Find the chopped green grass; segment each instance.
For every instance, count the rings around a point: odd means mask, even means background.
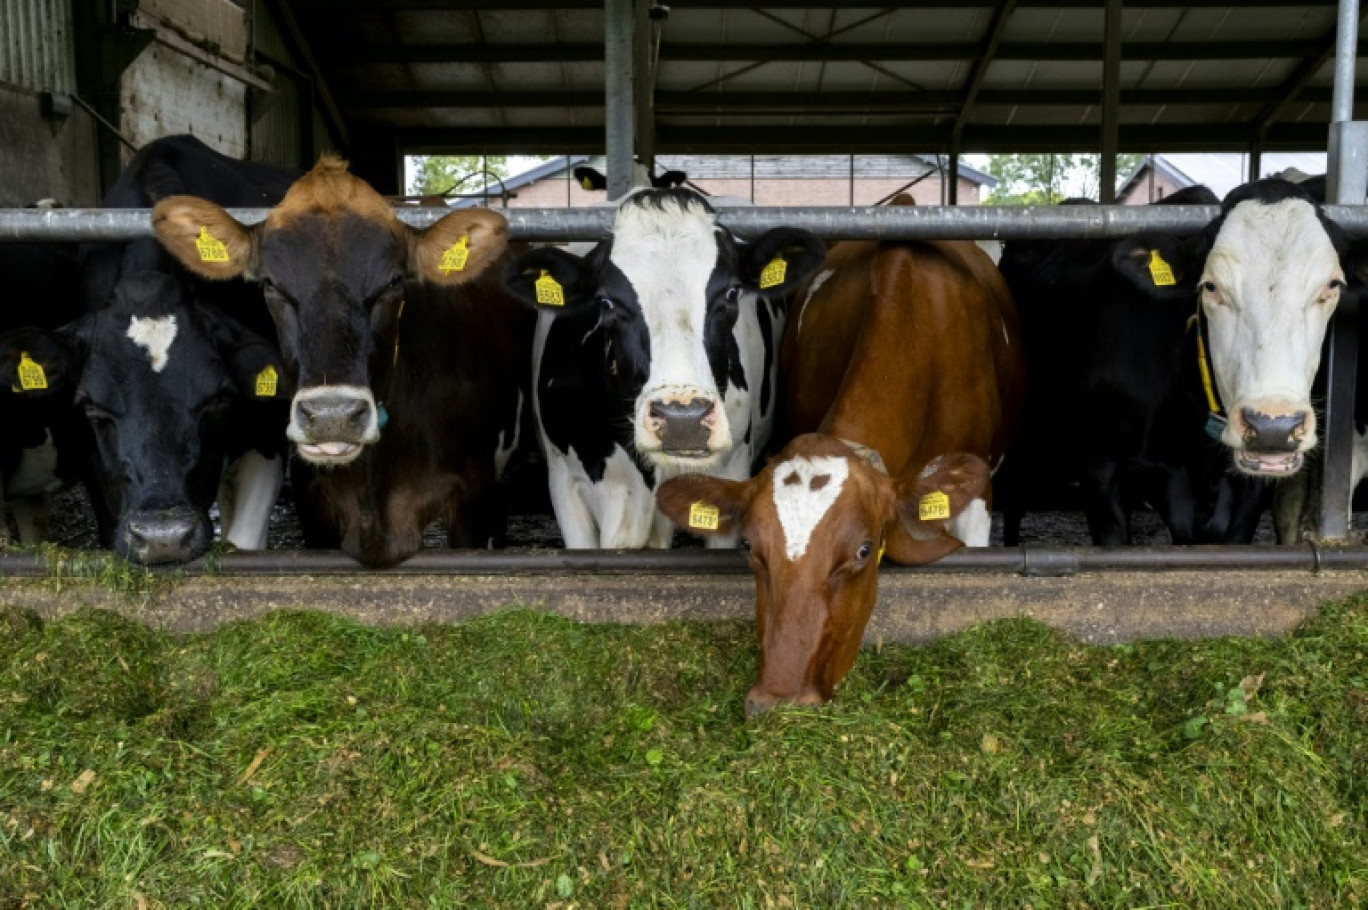
[[[832,706],[817,710],[781,709],[748,723],[741,703],[755,671],[754,633],[745,623],[592,627],[520,610],[450,627],[382,631],[314,613],[282,613],[205,635],[173,637],[94,611],[45,625],[18,609],[0,614],[0,908],[23,907],[738,907],[1347,907],[1368,905],[1368,599],[1327,606],[1319,619],[1287,638],[1087,647],[1029,620],[995,622],[923,647],[865,651]]]

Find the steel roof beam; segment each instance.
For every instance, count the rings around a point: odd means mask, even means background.
[[[901,125],[894,129],[882,126],[797,127],[741,126],[676,126],[664,123],[657,126],[657,154],[711,153],[716,154],[846,153],[905,153],[930,152],[947,147],[950,137],[948,127]],[[602,153],[604,135],[599,127],[453,128],[412,129],[400,131],[399,142],[408,154],[474,152],[530,154]],[[1178,124],[1174,125],[1121,125],[1117,151],[1247,151],[1249,124]],[[964,152],[1074,152],[1097,147],[1097,126],[970,126],[963,131]],[[1276,124],[1270,131],[1265,150],[1313,150],[1325,148],[1325,123]]]
[[[1275,121],[1285,113],[1293,104],[1304,100],[1301,96],[1310,81],[1329,61],[1334,54],[1338,29],[1332,28],[1318,40],[1311,52],[1301,55],[1305,59],[1279,88],[1281,98],[1269,104],[1255,119],[1257,137],[1263,136]],[[1359,56],[1364,55],[1364,49],[1359,47]]]
[[[736,44],[663,44],[660,49],[661,61],[722,62],[935,62],[983,59],[984,44],[868,44],[864,43]],[[605,48],[600,44],[542,44],[468,45],[440,44],[416,45],[327,45],[328,62],[335,66],[379,64],[602,62]],[[1193,61],[1316,57],[1324,51],[1323,41],[1214,41],[1210,42],[1129,42],[1122,45],[1122,56],[1129,61]],[[1002,42],[993,59],[1008,61],[1074,62],[1102,62],[1105,48],[1101,42]],[[1368,44],[1360,44],[1360,55],[1368,53]]]
[[[681,115],[771,114],[786,115],[850,113],[863,116],[872,113],[935,113],[958,110],[965,102],[964,92],[910,91],[853,92],[685,92],[657,91],[654,104],[658,113]],[[426,109],[602,107],[602,91],[524,91],[502,92],[448,90],[405,92],[348,92],[349,109],[418,108]],[[1260,88],[1146,89],[1121,90],[1122,106],[1165,106],[1271,104],[1284,98],[1283,87]],[[978,106],[1066,106],[1101,105],[1103,93],[1098,89],[981,89],[975,98]],[[1333,94],[1330,88],[1304,88],[1299,97],[1304,102],[1329,103]]]
[[[952,148],[957,148],[961,134],[976,100],[989,67],[1001,43],[1001,38],[1008,20],[1017,5],[1017,0],[1004,0],[993,15],[980,55],[975,59],[968,77],[961,105],[952,128]]]

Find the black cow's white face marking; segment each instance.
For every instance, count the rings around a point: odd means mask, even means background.
[[[729,419],[707,350],[710,292],[719,264],[718,230],[712,213],[701,206],[686,205],[667,198],[658,205],[626,204],[618,211],[609,261],[630,284],[649,343],[649,359],[645,380],[632,405],[634,441],[639,452],[654,460],[678,459],[702,469],[733,448]],[[723,289],[738,302],[741,290]]]
[[[1207,258],[1199,293],[1208,324],[1211,365],[1229,420],[1221,440],[1234,451],[1236,467],[1248,474],[1277,476],[1294,473],[1302,466],[1303,454],[1317,444],[1316,416],[1309,397],[1328,323],[1338,303],[1344,276],[1335,247],[1312,202],[1292,197],[1271,204],[1253,200],[1241,201],[1227,214]]]
[[[169,350],[177,335],[177,323],[174,315],[159,317],[142,317],[134,316],[130,320],[126,335],[133,343],[145,351],[149,359],[152,370],[159,373],[164,370],[167,364]]]

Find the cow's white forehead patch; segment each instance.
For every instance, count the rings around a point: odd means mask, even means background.
[[[773,471],[773,498],[784,538],[786,557],[793,562],[804,556],[814,531],[837,499],[848,476],[849,466],[846,458],[834,456],[811,457],[799,456],[779,464]]]
[[[167,364],[169,349],[177,334],[176,316],[172,315],[161,317],[132,317],[126,335],[135,344],[145,350],[149,358],[154,372],[161,372]]]

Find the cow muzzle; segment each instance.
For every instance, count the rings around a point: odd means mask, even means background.
[[[748,692],[745,702],[745,712],[748,717],[754,717],[767,711],[779,704],[791,704],[801,706],[818,706],[824,704],[826,700],[815,686],[806,686],[796,694],[791,696],[776,695],[763,689],[760,685],[756,685]]]
[[[1258,402],[1237,408],[1238,420],[1231,428],[1240,443],[1232,447],[1237,468],[1247,474],[1270,477],[1290,476],[1300,470],[1304,462],[1304,453],[1315,444],[1315,417],[1312,411],[1292,404],[1275,402]]]
[[[647,445],[640,448],[678,458],[707,459],[730,447],[730,438],[721,404],[714,396],[693,389],[654,395],[647,401],[643,421]]]
[[[203,554],[209,547],[212,535],[208,517],[182,507],[164,510],[143,510],[130,513],[121,521],[115,540],[115,548],[118,553],[131,561],[147,565],[187,562]]]
[[[301,457],[315,465],[345,465],[359,456],[364,446],[379,441],[378,411],[372,394],[368,388],[347,386],[320,386],[301,390],[294,398],[287,436],[295,442]]]

